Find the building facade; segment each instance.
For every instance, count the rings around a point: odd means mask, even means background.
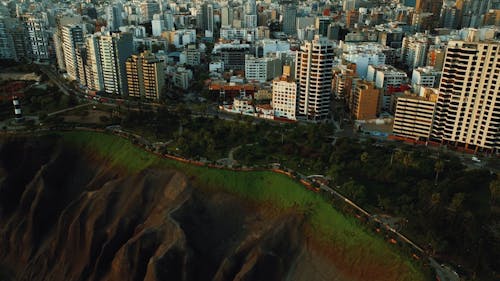
[[[296,80],[298,84],[298,110],[297,115],[304,119],[317,121],[326,119],[330,111],[330,105],[332,81],[332,72],[334,57],[335,44],[326,38],[318,36],[315,36],[314,40],[305,42],[297,53],[296,64]]]
[[[431,90],[423,96],[413,95],[405,95],[397,98],[393,129],[393,134],[400,137],[409,138],[417,140],[428,140],[432,126],[437,98],[437,94]]]
[[[272,104],[274,111],[275,117],[288,118],[286,119],[296,120],[297,83],[285,77],[281,78],[273,81],[272,92]]]
[[[444,143],[477,151],[486,151],[498,153],[500,149],[500,83],[497,82],[500,74],[500,42],[482,42],[450,41],[447,48],[439,90],[439,96],[436,108],[436,116],[433,124],[431,138]]]
[[[147,51],[137,55],[132,55],[126,62],[126,67],[128,91],[128,95],[134,97],[152,100],[159,100],[165,84],[165,78],[162,61]]]

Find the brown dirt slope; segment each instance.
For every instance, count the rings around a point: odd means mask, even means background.
[[[293,210],[279,211],[271,206],[250,204],[233,195],[197,187],[184,175],[177,171],[151,167],[136,174],[130,174],[109,165],[96,155],[79,153],[67,147],[57,138],[44,137],[29,140],[20,138],[0,142],[0,266],[9,268],[16,273],[12,280],[82,280],[217,280],[355,280],[341,275],[329,256],[336,249],[326,249],[310,240],[303,214]]]

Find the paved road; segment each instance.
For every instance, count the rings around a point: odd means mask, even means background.
[[[67,112],[73,110],[84,107],[91,105],[93,104],[91,103],[84,103],[86,104],[82,104],[72,107],[60,110],[47,114],[47,116],[51,116],[56,115],[58,114]]]

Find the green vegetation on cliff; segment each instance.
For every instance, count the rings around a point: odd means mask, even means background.
[[[175,168],[193,177],[200,186],[220,189],[237,194],[242,197],[252,200],[269,203],[278,208],[297,208],[308,216],[308,221],[313,232],[317,239],[338,249],[344,264],[350,265],[352,270],[358,267],[374,267],[384,268],[391,273],[392,278],[397,276],[397,280],[425,280],[425,274],[404,256],[380,238],[371,234],[354,219],[346,217],[337,211],[319,195],[307,190],[301,185],[285,176],[267,171],[239,172],[195,166],[167,159],[160,158],[133,145],[125,139],[106,134],[87,132],[66,132],[61,134],[65,141],[82,148],[93,151],[108,161],[110,165],[123,167],[132,172],[137,172],[150,166]]]

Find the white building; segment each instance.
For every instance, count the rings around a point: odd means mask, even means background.
[[[437,97],[437,93],[434,93],[431,88],[430,91],[423,96],[411,95],[405,95],[397,98],[393,129],[393,134],[397,136],[419,140],[428,140],[431,131],[434,115]]]
[[[405,36],[402,41],[401,56],[403,62],[409,69],[413,69],[418,67],[425,66],[427,59],[427,55],[429,47],[429,42],[431,38],[426,34],[418,33],[411,36]]]
[[[296,65],[296,80],[298,84],[298,110],[297,115],[309,120],[322,120],[327,118],[330,110],[330,105],[332,78],[332,71],[334,59],[334,52],[335,46],[334,42],[319,36],[315,36],[314,40],[305,42],[301,47],[297,54]]]
[[[98,34],[94,34],[86,37],[85,42],[86,49],[87,53],[87,62],[85,66],[86,81],[88,89],[98,91],[104,91],[104,83],[100,57],[99,38]]]
[[[426,67],[420,67],[413,70],[412,77],[412,88],[414,93],[419,93],[421,87],[435,88],[438,87],[439,81],[441,75],[441,71],[437,71],[431,65]]]
[[[390,87],[399,87],[404,84],[408,81],[407,74],[403,71],[398,69],[393,66],[387,65],[378,65],[380,66],[369,65],[366,80],[369,81],[374,81],[377,88],[386,90]]]
[[[263,83],[269,80],[271,80],[281,75],[282,66],[280,60],[276,57],[271,57],[257,58],[251,55],[245,55],[245,76],[248,81],[257,81]]]
[[[368,43],[365,42],[361,43],[346,43],[342,44],[342,49],[343,51],[342,58],[352,63],[356,63],[356,71],[359,76],[364,79],[366,78],[369,65],[376,65],[374,66],[382,65],[386,63],[387,53],[391,52],[393,49],[389,47],[382,45],[378,43]]]
[[[297,84],[293,81],[285,79],[278,79],[273,81],[272,94],[272,108],[273,106],[275,116],[289,119],[296,120],[296,113],[297,105],[296,107],[297,95]]]
[[[152,29],[152,35],[155,36],[161,36],[162,33],[165,29],[165,23],[164,21],[159,14],[157,14],[153,16],[153,20],[151,21]]]
[[[370,81],[374,81],[377,88],[382,89],[381,101],[380,105],[382,110],[392,112],[394,108],[393,107],[393,102],[394,102],[392,94],[396,92],[396,89],[401,88],[402,86],[407,84],[408,80],[407,74],[403,71],[389,65],[383,65],[375,66],[371,65],[368,67],[368,71],[366,80]]]
[[[500,153],[500,136],[499,132],[500,124],[500,86],[498,82],[500,70],[500,45],[498,41],[480,42],[450,41],[448,45],[439,90],[439,96],[436,108],[436,115],[433,125],[431,138],[437,141],[473,150],[484,151],[495,153]]]
[[[100,60],[102,69],[104,89],[107,93],[119,95],[127,95],[127,87],[125,63],[128,58],[132,55],[133,51],[132,34],[128,33],[104,33],[99,38],[99,44]]]
[[[83,35],[83,28],[79,25],[67,25],[62,27],[61,31],[62,31],[61,37],[62,41],[62,48],[64,55],[64,62],[67,73],[70,80],[75,80],[84,79],[84,77],[79,77],[79,67],[77,61],[76,52],[77,48],[84,44]]]
[[[173,85],[177,87],[185,90],[189,88],[190,86],[190,82],[193,78],[193,74],[192,71],[183,67],[179,67],[176,71],[173,76]]]

